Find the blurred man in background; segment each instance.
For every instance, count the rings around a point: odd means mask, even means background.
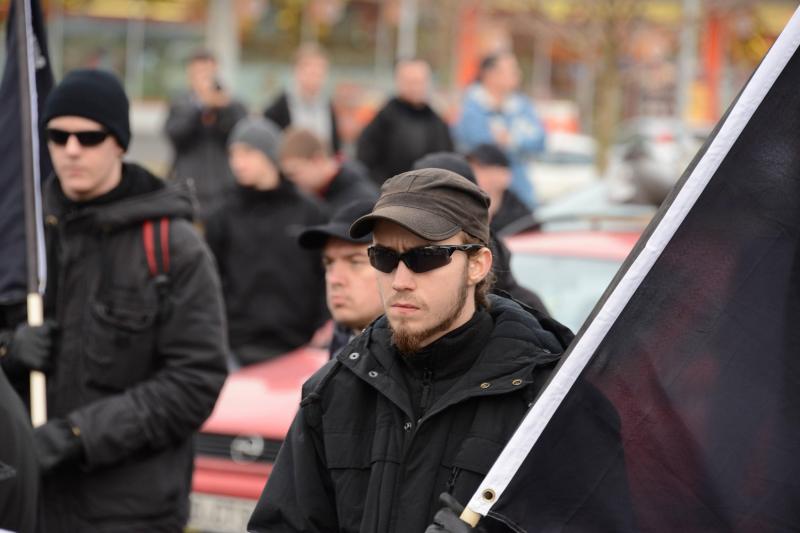
[[[330,210],[335,211],[355,200],[364,199],[375,201],[378,196],[378,189],[367,177],[362,165],[357,162],[347,161],[343,162],[331,155],[323,142],[311,130],[291,128],[285,133],[280,152],[280,163],[283,171],[300,189],[324,202]]]
[[[313,43],[305,43],[299,47],[296,53],[292,82],[264,112],[264,116],[275,123],[283,130],[291,126],[310,130],[335,154],[339,154],[342,149],[334,109],[329,96],[324,89],[328,74],[328,58],[320,47]]]
[[[296,240],[302,228],[323,223],[325,218],[322,206],[300,191],[279,172],[278,161],[280,131],[275,124],[261,117],[251,117],[241,120],[232,131],[229,142],[230,164],[237,179],[237,187],[207,222],[206,238],[216,258],[222,280],[228,319],[230,346],[237,364],[244,365],[260,362],[284,353],[307,343],[316,331],[327,319],[324,292],[324,276],[319,253],[301,249]]]
[[[198,215],[203,222],[218,205],[225,193],[233,187],[233,178],[227,161],[226,144],[228,135],[233,127],[247,112],[243,104],[234,99],[219,79],[217,61],[210,52],[201,49],[192,56],[187,67],[189,91],[173,100],[170,105],[168,117],[164,129],[174,148],[174,162],[170,177],[182,181],[192,180],[198,204]]]
[[[514,192],[509,189],[512,179],[511,163],[503,151],[497,146],[493,144],[481,144],[472,149],[466,156],[474,172],[477,183],[490,197],[491,203],[489,209],[491,231],[501,235],[509,225],[522,219],[529,219],[532,214],[532,210],[520,200]]]
[[[356,239],[349,235],[349,228],[355,220],[371,212],[375,200],[357,200],[335,212],[330,222],[324,225],[310,227],[300,234],[299,242],[302,247],[313,250],[322,250],[322,258],[325,271],[327,305],[335,324],[333,338],[329,348],[331,358],[356,335],[384,312],[378,289],[374,271],[370,265],[367,250],[371,241],[371,234]]]
[[[517,61],[513,53],[505,51],[485,57],[480,64],[477,82],[468,89],[463,104],[461,117],[455,125],[454,132],[460,150],[467,152],[480,144],[488,143],[497,145],[509,156],[513,175],[511,189],[531,208],[536,205],[535,192],[526,168],[531,157],[541,152],[545,145],[545,130],[530,100],[518,91],[521,75]]]
[[[372,180],[379,186],[388,178],[411,169],[413,162],[429,153],[454,150],[449,128],[442,118],[430,107],[431,94],[430,67],[425,61],[418,59],[400,60],[395,69],[395,83],[396,95],[388,101],[361,133],[357,145],[357,157],[368,169]]]

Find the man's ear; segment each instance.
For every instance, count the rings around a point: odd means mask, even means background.
[[[483,247],[478,251],[470,255],[468,261],[468,281],[470,285],[476,285],[486,277],[491,270],[493,262],[493,258],[491,250],[487,247]]]

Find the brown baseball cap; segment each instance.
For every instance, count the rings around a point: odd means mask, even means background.
[[[368,234],[378,220],[388,220],[401,226],[424,239],[435,242],[448,239],[462,230],[488,246],[489,238],[489,224],[488,209],[490,201],[488,195],[475,184],[451,171],[435,168],[424,168],[403,173],[388,179],[381,188],[380,197],[371,212],[355,221],[350,228],[350,237],[359,238]]]

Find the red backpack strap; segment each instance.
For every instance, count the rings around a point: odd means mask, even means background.
[[[145,220],[142,225],[142,235],[148,268],[151,276],[154,277],[157,275],[158,271],[155,255],[154,237],[153,224],[151,220]]]
[[[169,218],[163,217],[160,221],[160,227],[161,255],[163,266],[163,272],[168,273],[170,269],[169,237]]]
[[[156,277],[168,274],[170,267],[169,240],[169,218],[163,217],[155,222],[148,220],[144,221],[142,225],[142,234],[144,247],[149,271],[152,277]]]
[[[155,283],[159,301],[159,320],[168,314],[171,306],[168,298],[170,282],[168,274],[170,266],[169,243],[169,228],[170,220],[167,216],[155,221],[149,220],[144,221],[142,225],[142,236],[146,257],[149,272]]]

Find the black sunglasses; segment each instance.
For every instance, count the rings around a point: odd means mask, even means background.
[[[463,245],[430,245],[410,249],[400,254],[391,249],[376,245],[368,248],[369,263],[376,269],[385,273],[393,273],[401,260],[412,271],[416,273],[424,273],[444,266],[450,263],[452,254],[456,251],[462,251],[467,252],[484,248],[482,244],[465,244]]]
[[[74,135],[77,139],[80,145],[86,147],[92,147],[101,144],[111,134],[107,131],[103,130],[75,131],[68,131],[52,128],[46,128],[47,139],[57,145],[62,146],[66,145],[70,136]]]

